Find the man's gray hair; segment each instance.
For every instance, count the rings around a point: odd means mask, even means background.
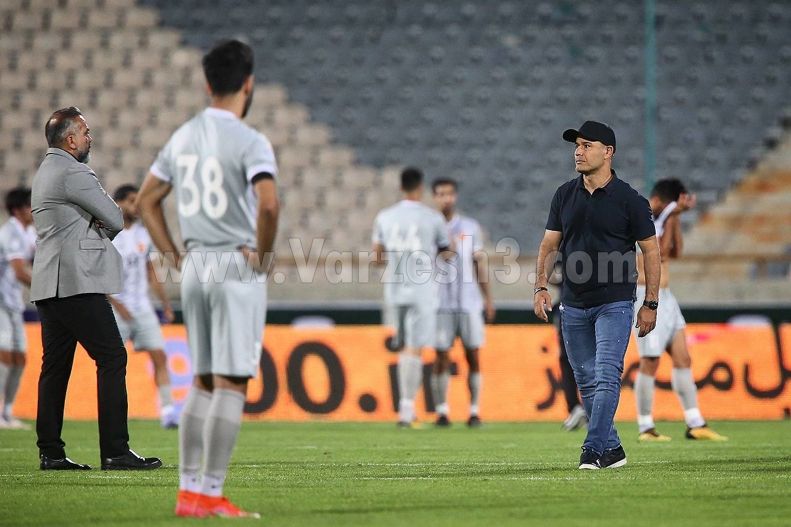
[[[62,145],[68,135],[74,133],[73,127],[76,126],[77,117],[82,116],[82,114],[78,107],[73,106],[66,108],[60,109],[54,112],[47,121],[45,128],[45,136],[49,147],[58,147]]]

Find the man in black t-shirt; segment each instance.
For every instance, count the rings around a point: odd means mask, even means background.
[[[563,282],[560,307],[564,342],[582,397],[589,424],[579,464],[580,469],[616,468],[626,464],[626,456],[613,423],[619,400],[624,358],[630,335],[637,277],[635,244],[639,244],[644,256],[646,287],[645,301],[635,317],[640,336],[646,335],[655,328],[660,272],[660,255],[649,203],[611,169],[616,146],[615,134],[608,125],[588,120],[577,130],[566,130],[562,138],[575,144],[574,157],[578,177],[560,186],[552,201],[545,234],[539,250],[534,295],[534,311],[542,320],[548,321],[547,311],[551,311],[552,301],[546,286],[554,257],[559,251],[562,263]]]

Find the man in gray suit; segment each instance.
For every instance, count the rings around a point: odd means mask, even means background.
[[[45,133],[49,148],[32,184],[32,210],[38,235],[37,251],[32,271],[31,300],[37,305],[42,327],[43,358],[38,393],[38,412],[36,425],[41,470],[87,470],[89,466],[76,463],[67,458],[61,436],[65,398],[77,342],[82,345],[97,365],[97,378],[101,465],[102,469],[151,469],[161,466],[160,459],[140,457],[129,448],[127,422],[126,363],[127,355],[106,295],[120,292],[122,265],[120,256],[110,241],[124,228],[121,211],[103,189],[94,173],[87,165],[92,138],[87,123],[78,108],[72,107],[56,111],[46,123]]]

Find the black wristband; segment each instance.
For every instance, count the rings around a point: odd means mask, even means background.
[[[536,287],[534,290],[534,295],[541,291],[547,291],[549,290],[545,287]]]

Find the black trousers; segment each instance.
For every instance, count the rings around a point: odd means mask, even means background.
[[[61,437],[65,399],[77,343],[82,345],[97,365],[98,417],[101,458],[118,456],[130,450],[128,445],[126,373],[127,355],[109,302],[104,294],[84,294],[63,298],[51,298],[36,303],[41,322],[43,351],[42,367],[38,388],[38,403],[36,429],[38,438],[37,443],[40,453],[53,458],[65,457],[65,444]]]
[[[557,323],[560,351],[559,359],[561,372],[561,383],[569,413],[576,406],[581,404],[578,393],[578,389],[572,368],[568,359],[563,336],[562,323],[562,314],[556,306],[557,316]]]

